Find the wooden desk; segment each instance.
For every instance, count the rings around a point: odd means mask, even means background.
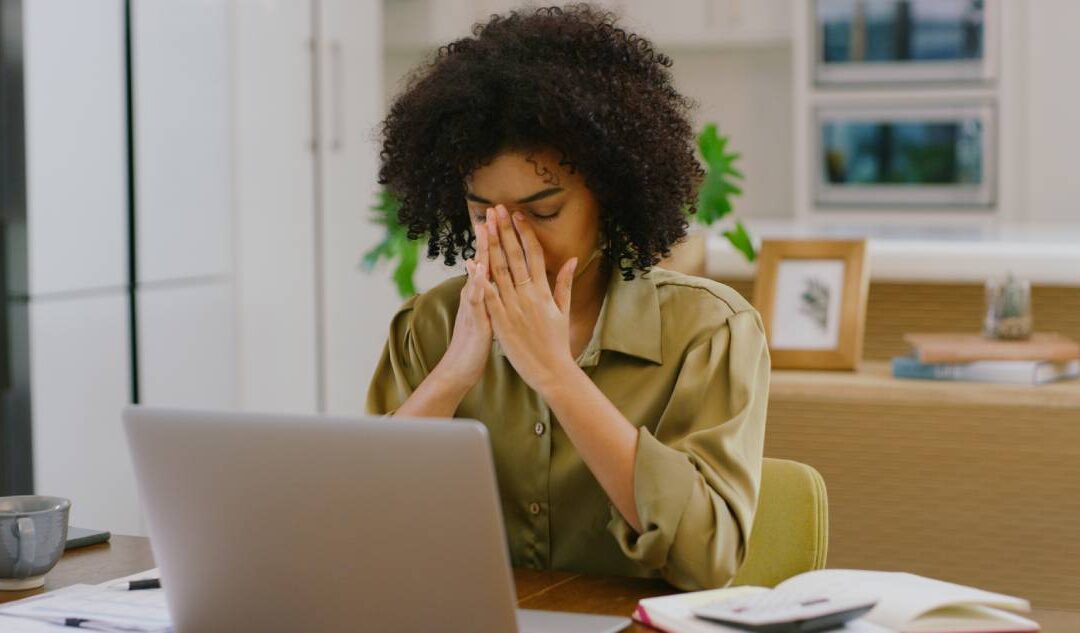
[[[639,599],[672,593],[672,588],[661,581],[594,576],[564,572],[514,570],[519,606],[525,608],[630,616]],[[51,591],[76,583],[98,583],[155,567],[148,540],[141,537],[113,536],[111,543],[93,546],[69,552],[48,575],[44,591]],[[1051,609],[1034,609],[1032,616],[1041,624],[1043,633],[1074,633],[1080,630],[1080,612]],[[22,592],[0,592],[0,603],[40,594],[43,589]],[[632,633],[646,633],[652,630],[634,623],[626,632]]]

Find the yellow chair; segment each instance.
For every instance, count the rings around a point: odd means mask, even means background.
[[[760,493],[746,559],[730,585],[752,585],[772,587],[786,579],[803,572],[823,568],[826,563],[828,536],[828,509],[826,488],[822,476],[811,466],[790,460],[764,458]]]

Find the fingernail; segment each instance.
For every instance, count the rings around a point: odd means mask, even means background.
[[[513,216],[513,218],[516,222],[520,222],[524,221],[524,216],[523,214],[519,212],[515,212]]]
[[[499,217],[503,219],[507,219],[508,215],[508,212],[506,208],[502,205],[498,205],[497,210],[498,208]]]
[[[578,259],[575,257],[572,261],[570,269],[571,274],[573,274],[576,270],[578,263]]]

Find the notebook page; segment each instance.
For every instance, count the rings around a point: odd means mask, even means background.
[[[1003,610],[987,607],[974,605],[959,607],[947,607],[936,610],[921,617],[916,622],[905,625],[904,632],[909,633],[948,631],[959,633],[967,632],[988,633],[1012,633],[1018,631],[1040,631],[1039,625],[1033,621]]]
[[[149,632],[164,632],[170,630],[171,622],[165,602],[164,592],[160,590],[147,590],[133,591],[89,585],[75,585],[31,599],[0,608],[0,614],[61,623],[70,618],[84,619],[92,623],[104,623],[117,630]]]
[[[1030,611],[1030,603],[1023,599],[902,572],[890,572],[836,569],[826,569],[805,573],[780,583],[776,589],[789,588],[799,591],[820,591],[834,595],[853,594],[877,596],[879,601],[876,607],[864,617],[868,620],[890,628],[899,629],[926,612],[950,605],[977,604],[1018,611]]]
[[[634,618],[656,629],[666,631],[677,631],[681,633],[747,633],[743,630],[731,627],[697,617],[693,614],[694,609],[713,602],[752,595],[769,589],[753,586],[736,586],[726,588],[685,593],[645,599],[641,600]],[[865,620],[865,617],[847,622],[843,627],[833,629],[831,633],[892,633],[890,630]]]
[[[73,629],[57,624],[52,624],[46,622],[17,617],[0,615],[0,631],[7,633],[69,633]]]

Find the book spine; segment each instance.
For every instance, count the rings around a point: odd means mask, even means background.
[[[983,361],[972,363],[922,363],[913,357],[897,357],[891,362],[894,377],[947,381],[967,381],[1012,384],[1039,384],[1076,376],[1080,368],[1080,363],[1075,362],[1062,365],[1051,363],[1012,361]]]
[[[921,363],[911,357],[902,357],[893,359],[893,373],[894,377],[946,381],[962,381],[1025,384],[1035,384],[1037,380],[1037,365],[1022,364],[1005,367],[991,364],[987,362],[977,363],[933,363]]]
[[[940,380],[949,379],[948,372],[944,369],[947,365],[920,363],[917,359],[909,357],[897,357],[892,359],[892,372],[894,377],[933,380]]]

